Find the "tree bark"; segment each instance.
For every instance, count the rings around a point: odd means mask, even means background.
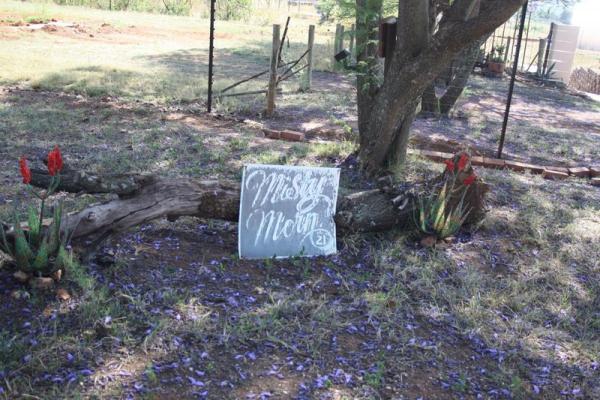
[[[462,94],[467,84],[475,63],[479,54],[481,46],[487,37],[487,36],[478,40],[463,50],[453,61],[446,71],[443,71],[424,91],[422,97],[421,112],[430,114],[447,116],[454,106]],[[437,97],[435,89],[437,84],[442,84],[439,82],[443,82],[445,91],[441,97]]]
[[[71,213],[63,218],[62,230],[71,234],[73,238],[93,242],[98,242],[111,235],[161,217],[166,217],[171,220],[184,216],[188,216],[237,222],[239,217],[240,183],[223,180],[218,181],[187,178],[170,178],[145,175],[109,175],[101,176],[86,172],[65,169],[61,175],[61,182],[57,190],[78,193],[115,193],[119,198],[102,203],[91,205],[82,211]],[[349,193],[348,189],[340,188],[335,219],[338,230],[342,233],[355,232],[375,232],[403,226],[412,221],[412,204],[408,202],[401,210],[391,199],[399,196],[398,190],[393,191],[389,185],[385,190],[379,189]],[[45,188],[50,178],[44,170],[33,170],[31,185]],[[401,190],[409,199],[409,187],[405,186]]]
[[[382,80],[375,75],[376,69],[372,67],[377,64],[373,52],[368,51],[373,35],[368,35],[375,29],[381,10],[381,1],[356,0],[357,9],[356,18],[357,32],[366,32],[357,36],[357,45],[359,52],[357,58],[359,66],[357,96],[360,142],[359,156],[364,169],[371,174],[390,168],[390,162],[403,162],[408,133],[416,107],[426,89],[436,77],[449,67],[453,59],[465,48],[478,39],[490,33],[514,14],[525,0],[456,0],[450,5],[443,1],[399,0],[398,35],[394,52],[386,62],[387,68]],[[430,28],[433,14],[435,25]],[[426,30],[428,34],[421,34]]]
[[[111,175],[103,176],[66,169],[61,176],[61,182],[58,190],[79,193],[106,193],[113,190],[119,197],[103,203],[91,205],[81,211],[71,213],[63,217],[61,229],[79,242],[93,247],[112,235],[161,217],[173,220],[181,216],[188,216],[237,222],[239,218],[240,186],[237,182],[194,179],[190,178],[172,178],[143,175]],[[442,175],[429,181],[413,184],[393,184],[390,177],[378,181],[379,189],[350,193],[348,189],[340,188],[335,219],[339,234],[373,232],[412,227],[415,209],[414,200],[419,193],[432,193],[444,179]],[[469,195],[465,201],[465,206],[472,209],[467,223],[478,221],[484,214],[483,198],[488,186],[478,181],[468,190]],[[46,171],[34,170],[31,184],[45,188],[49,178]],[[461,180],[472,173],[470,165],[461,176]],[[9,229],[7,236],[11,239],[12,233]]]

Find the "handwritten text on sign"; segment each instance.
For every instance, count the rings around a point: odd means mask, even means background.
[[[329,168],[281,166],[251,164],[246,166],[243,173],[239,228],[239,247],[240,257],[249,258],[287,257],[301,255],[328,255],[336,252],[336,235],[334,219],[339,181],[339,169]]]

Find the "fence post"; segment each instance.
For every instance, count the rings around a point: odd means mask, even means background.
[[[273,27],[272,53],[271,57],[270,70],[270,75],[267,93],[267,101],[266,116],[272,116],[275,108],[275,99],[277,83],[277,66],[279,57],[280,39],[280,24],[274,24]]]
[[[350,30],[350,36],[349,51],[352,56],[354,52],[355,31],[355,26],[356,25],[352,24]]]
[[[335,36],[333,45],[332,64],[332,70],[335,70],[336,66],[336,63],[335,56],[338,52],[339,45],[340,39],[341,24],[337,24],[336,27]]]
[[[504,57],[503,62],[506,63],[508,59],[508,54],[509,50],[511,47],[511,37],[508,37],[507,40],[506,48],[504,50]]]
[[[314,42],[315,34],[315,25],[309,25],[308,42],[307,66],[307,68],[305,80],[303,90],[310,90],[312,85],[312,73],[314,60],[313,57]]]
[[[506,132],[510,111],[516,76],[519,60],[524,29],[528,6],[528,0],[525,0],[522,9],[519,26],[518,35],[516,39],[516,44],[513,67],[511,74],[511,79],[509,87],[507,102],[503,122],[499,146],[497,154],[497,158],[501,159],[504,145]]]
[[[543,72],[544,59],[546,44],[546,39],[542,38],[543,39],[539,39],[538,56],[537,76],[542,76]]]
[[[212,101],[213,79],[214,48],[214,42],[215,20],[215,8],[216,0],[211,0],[210,19],[209,45],[209,54],[208,77],[208,81],[207,112],[210,113],[212,112]]]

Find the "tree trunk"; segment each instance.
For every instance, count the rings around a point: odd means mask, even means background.
[[[462,94],[471,74],[480,52],[481,45],[487,40],[487,36],[478,40],[461,52],[460,56],[453,62],[453,72],[452,77],[447,86],[446,92],[444,94],[439,100],[440,113],[443,115],[448,115],[450,111],[454,106]]]
[[[517,11],[525,0],[456,0],[451,3],[438,0],[399,0],[397,38],[393,54],[386,54],[386,69],[383,79],[375,67],[378,63],[372,43],[382,9],[382,1],[356,0],[357,58],[358,64],[357,85],[357,97],[360,143],[359,156],[363,167],[369,174],[376,174],[404,161],[410,128],[418,104],[427,88],[427,102],[435,107],[436,102],[432,98],[431,85],[435,78],[451,66],[452,61],[466,47],[493,31]],[[462,91],[452,90],[444,100],[444,111],[453,101]],[[459,83],[466,78],[460,77]]]
[[[481,45],[487,38],[487,36],[478,40],[461,52],[453,61],[446,71],[442,72],[425,90],[422,97],[421,112],[430,114],[447,116],[454,106],[462,94],[467,84],[475,63],[479,55]],[[445,89],[444,94],[438,98],[435,91],[436,84],[443,84],[439,82],[443,82]]]
[[[439,100],[437,97],[434,83],[430,83],[424,91],[422,97],[421,108],[421,112],[425,114],[434,115],[439,114],[440,107],[439,106]]]

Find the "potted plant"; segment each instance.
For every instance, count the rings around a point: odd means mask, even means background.
[[[488,71],[497,74],[503,74],[505,69],[505,59],[504,57],[505,47],[502,45],[491,48],[493,49],[488,56],[488,62],[487,67]]]

